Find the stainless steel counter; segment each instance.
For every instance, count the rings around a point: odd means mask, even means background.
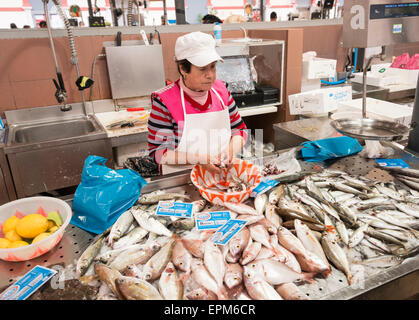
[[[402,282],[409,283],[408,290],[404,290],[406,295],[402,296],[400,288],[393,293],[391,289],[387,295],[381,298],[389,299],[396,298],[405,299],[419,292],[419,285],[416,281],[419,277],[419,256],[415,256],[404,261],[401,265],[371,274],[367,274],[364,280],[359,287],[349,286],[343,273],[334,268],[327,279],[316,279],[316,284],[307,284],[299,287],[312,299],[361,299],[368,294],[372,295],[383,286],[399,287]],[[48,266],[57,269],[59,272],[55,281],[71,280],[71,273],[64,272],[64,266],[66,270],[75,265],[77,260],[93,239],[94,235],[72,225],[69,225],[60,243],[51,251],[33,260],[15,263],[0,261],[0,289],[7,287],[36,265]],[[189,171],[178,173],[159,178],[154,178],[141,192],[146,193],[159,189],[164,189],[168,191],[184,191],[194,200],[200,199],[200,194],[190,182]],[[338,160],[332,166],[353,174],[363,174],[379,180],[381,170],[376,168],[374,160],[368,160],[355,155]],[[412,168],[419,168],[419,158],[400,149],[396,148],[394,158],[403,158]],[[278,154],[288,150],[284,149],[262,160],[269,161]],[[303,168],[311,167],[310,163],[302,162]],[[66,201],[71,205],[73,197],[67,197]]]

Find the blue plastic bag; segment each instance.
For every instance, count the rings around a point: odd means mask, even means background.
[[[133,205],[139,197],[142,189],[147,183],[140,174],[130,169],[113,170],[104,165],[107,159],[97,156],[88,156],[85,161],[81,178],[81,182],[76,190],[73,201],[73,215],[71,220],[71,224],[92,233],[98,234],[102,233],[115,223],[119,216]]]
[[[358,153],[362,150],[362,147],[356,139],[346,136],[338,137],[306,142],[302,143],[303,148],[301,150],[301,154],[305,161],[310,162],[321,162],[330,159],[338,158]]]

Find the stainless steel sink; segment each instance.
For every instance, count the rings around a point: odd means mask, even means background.
[[[77,119],[55,122],[25,126],[16,128],[14,138],[11,142],[20,143],[28,143],[41,142],[53,140],[62,139],[85,135],[95,131],[96,128],[91,119],[85,118]]]

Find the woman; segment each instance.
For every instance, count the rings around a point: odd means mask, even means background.
[[[240,116],[234,101],[223,82],[216,79],[216,62],[222,60],[215,49],[215,41],[212,36],[201,32],[193,32],[177,38],[175,49],[175,58],[180,76],[179,80],[153,93],[151,97],[152,107],[148,123],[148,138],[149,154],[157,163],[162,164],[163,174],[190,168],[192,164],[200,163],[212,172],[220,172],[219,166],[228,164],[242,149],[247,140],[246,126]]]

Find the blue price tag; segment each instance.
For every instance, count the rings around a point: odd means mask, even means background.
[[[234,236],[236,234],[246,225],[247,221],[241,220],[237,220],[231,219],[225,224],[217,230],[211,238],[211,242],[212,241],[216,244],[223,245],[227,244]]]
[[[204,212],[197,214],[196,215],[196,225],[198,230],[203,230],[218,229],[230,220],[230,212],[228,211],[215,211],[213,212]]]
[[[377,162],[379,166],[384,167],[388,167],[405,168],[409,168],[409,166],[404,160],[400,159],[376,159],[376,163]]]
[[[193,204],[191,203],[176,202],[170,201],[160,201],[156,211],[156,215],[165,216],[172,216],[182,218],[191,218],[192,214]]]
[[[273,180],[267,179],[263,180],[262,181],[255,189],[254,188],[251,194],[251,197],[255,197],[260,194],[262,194],[268,191],[280,183],[281,182]]]
[[[37,290],[44,284],[53,276],[58,272],[52,269],[47,268],[37,265],[14,284],[7,288],[4,292],[0,294],[0,300],[25,300],[33,293]]]

